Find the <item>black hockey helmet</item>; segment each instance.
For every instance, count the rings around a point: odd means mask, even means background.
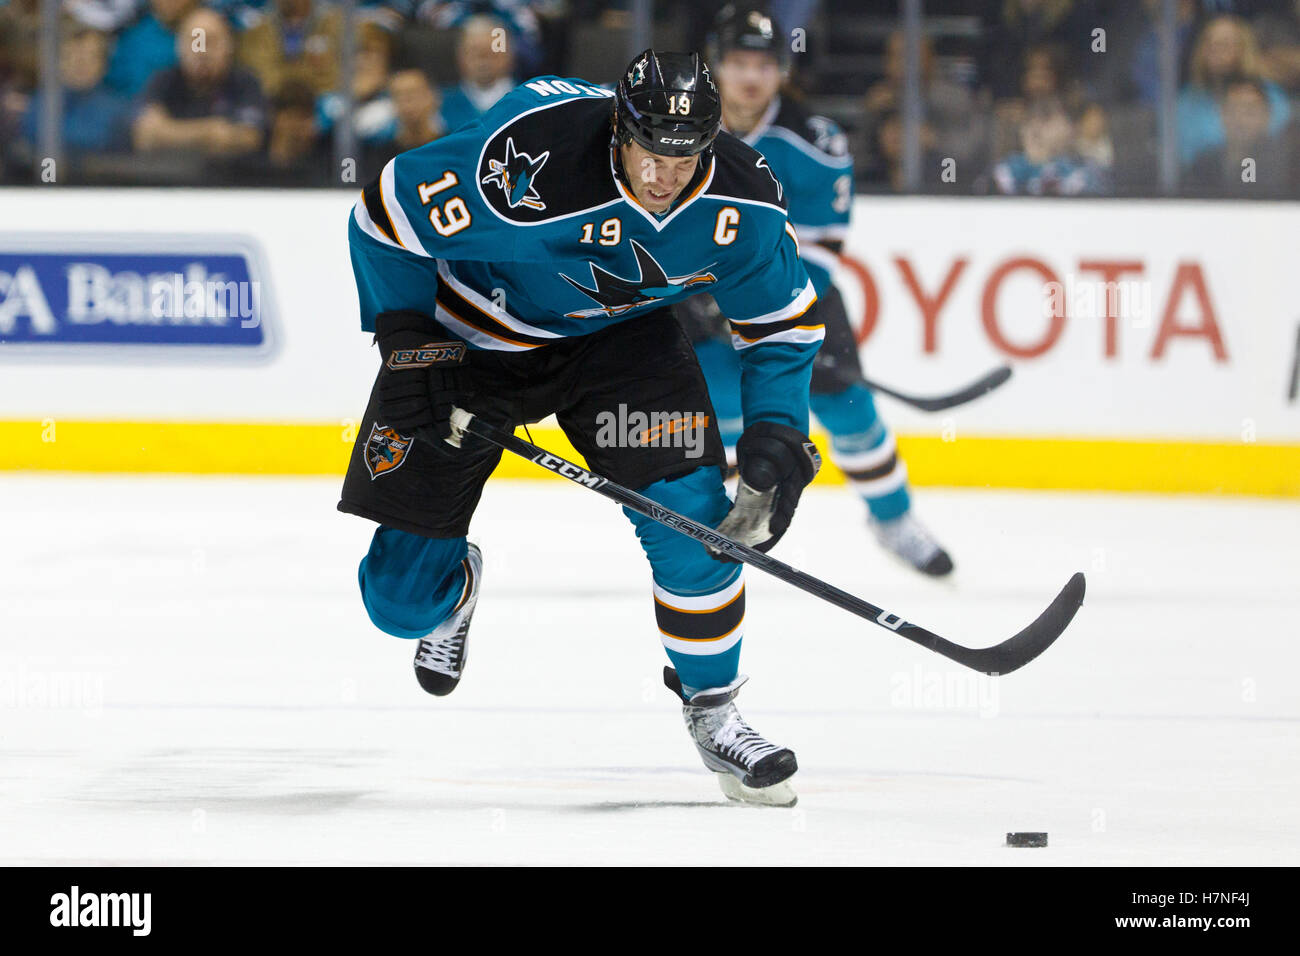
[[[774,19],[762,6],[737,4],[729,4],[718,13],[709,42],[709,54],[716,64],[727,53],[734,50],[743,50],[768,53],[776,58],[782,70],[788,69],[790,57],[789,45]]]
[[[707,65],[698,53],[658,52],[648,48],[632,61],[616,87],[614,121],[615,141],[621,145],[632,139],[655,155],[681,157],[699,154],[711,146],[720,129],[721,109],[719,95]]]

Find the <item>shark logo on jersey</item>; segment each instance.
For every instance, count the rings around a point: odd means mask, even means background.
[[[546,206],[533,184],[537,175],[550,156],[549,149],[534,160],[529,154],[516,151],[512,137],[507,137],[505,160],[488,159],[490,171],[480,182],[485,185],[494,181],[503,188],[510,209],[521,205],[534,210],[545,210]]]
[[[808,118],[807,125],[813,136],[815,147],[833,156],[847,156],[847,137],[835,122],[822,116],[813,116]]]
[[[569,284],[597,303],[599,307],[565,313],[568,318],[585,318],[620,315],[630,310],[655,303],[681,292],[694,292],[717,281],[715,276],[707,271],[712,265],[687,276],[668,277],[664,269],[642,245],[633,239],[631,243],[637,260],[638,276],[626,279],[609,272],[594,263],[589,263],[595,288],[588,288],[567,275],[560,273]]]

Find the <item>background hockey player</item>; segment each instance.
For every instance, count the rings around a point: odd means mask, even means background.
[[[553,414],[591,469],[764,551],[780,538],[819,463],[808,437],[808,382],[823,329],[811,313],[817,295],[800,261],[778,184],[760,154],[720,129],[720,103],[707,67],[697,55],[647,51],[632,62],[613,93],[580,80],[541,77],[516,88],[478,121],[390,161],[356,202],[348,233],[364,329],[375,332],[382,361],[338,507],[381,523],[358,573],[363,599],[373,623],[389,634],[418,640],[415,668],[421,687],[437,696],[452,692],[464,671],[469,625],[481,587],[482,556],[465,538],[484,483],[500,459],[500,450],[452,430],[448,417],[454,406],[508,428]],[[652,571],[655,615],[672,667],[664,679],[682,699],[686,721],[706,766],[718,772],[728,796],[788,805],[795,755],[757,735],[734,708],[745,605],[743,567],[713,558],[700,543],[629,512]],[[668,304],[707,288],[725,309],[737,338],[746,427],[737,444],[740,484],[734,507],[723,489],[724,454],[702,373]],[[619,410],[688,413],[680,426],[703,430],[694,457],[664,429],[611,443],[599,422]]]
[[[830,119],[812,115],[779,91],[788,68],[789,43],[772,19],[760,9],[728,6],[719,15],[711,53],[722,98],[723,126],[762,153],[783,185],[790,219],[799,237],[801,256],[819,297],[818,316],[826,328],[826,338],[813,370],[811,408],[831,436],[831,457],[867,505],[871,527],[884,547],[924,573],[939,576],[951,573],[953,562],[927,529],[913,516],[905,463],[897,455],[894,436],[877,413],[871,392],[863,380],[856,340],[831,275],[848,228],[852,198],[853,166],[842,130]],[[678,313],[695,344],[728,448],[736,442],[743,426],[740,363],[728,340],[726,323],[714,302],[702,294],[678,307]]]

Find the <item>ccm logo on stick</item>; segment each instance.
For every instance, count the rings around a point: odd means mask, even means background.
[[[565,460],[546,453],[532,459],[537,463],[567,478],[590,488],[596,488],[603,484],[601,477],[592,474]]]
[[[394,370],[425,368],[437,364],[459,364],[463,359],[466,347],[462,342],[443,342],[441,343],[428,343],[416,349],[397,349],[392,352],[387,361],[387,366]]]

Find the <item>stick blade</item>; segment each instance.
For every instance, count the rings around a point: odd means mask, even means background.
[[[991,676],[1005,675],[1022,667],[1041,654],[1056,641],[1072,621],[1083,601],[1086,588],[1085,575],[1081,572],[1076,572],[1048,607],[1030,624],[1011,638],[993,647],[977,649],[966,649],[959,662]]]

